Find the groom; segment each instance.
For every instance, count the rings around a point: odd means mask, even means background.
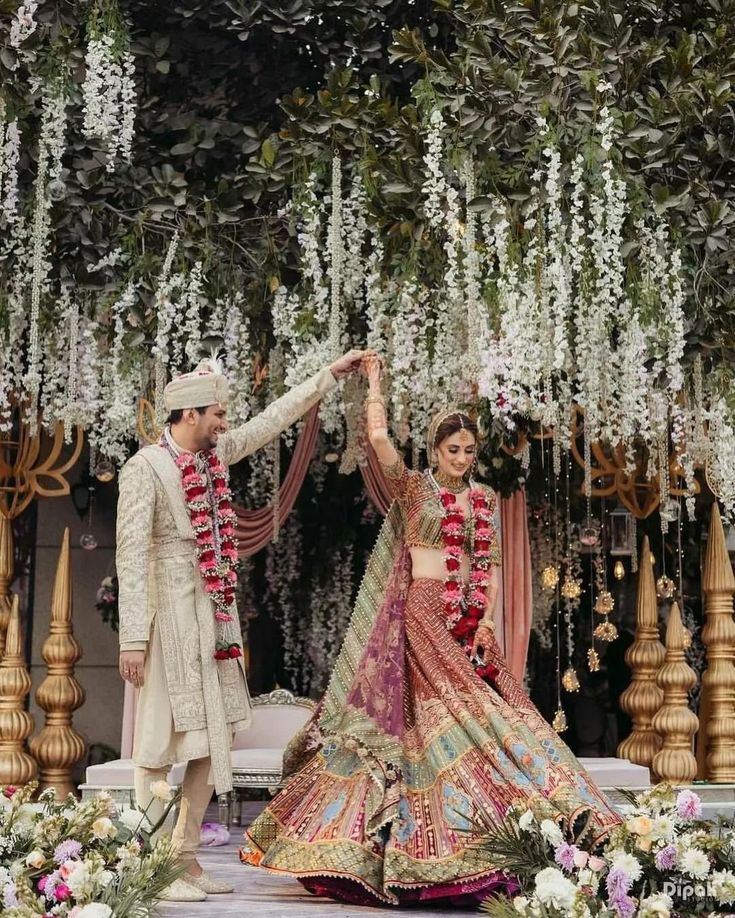
[[[236,551],[227,467],[258,450],[284,431],[336,386],[337,380],[358,369],[364,352],[352,351],[279,399],[243,425],[229,431],[227,418],[228,382],[213,363],[204,361],[191,373],[174,378],[165,388],[165,405],[170,414],[160,443],[140,449],[121,469],[119,484],[116,562],[119,585],[120,672],[123,678],[139,688],[133,757],[137,803],[154,823],[164,808],[150,787],[165,779],[172,764],[186,761],[179,832],[184,835],[179,855],[186,872],[168,888],[164,898],[175,901],[199,901],[209,894],[233,891],[204,872],[196,860],[201,822],[213,791],[224,794],[232,789],[230,747],[233,734],[250,726],[251,708],[242,657],[240,628],[234,600]]]

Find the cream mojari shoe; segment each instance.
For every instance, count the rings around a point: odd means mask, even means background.
[[[182,878],[178,878],[161,893],[160,900],[164,901],[181,902],[190,902],[203,901],[207,899],[206,891]]]
[[[186,882],[194,886],[199,890],[207,894],[223,894],[232,893],[234,889],[232,886],[218,881],[211,877],[207,872],[203,871],[200,876],[195,876],[190,874],[186,874]]]

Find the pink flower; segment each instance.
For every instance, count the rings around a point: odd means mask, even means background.
[[[12,785],[7,785],[3,790],[3,794],[7,799],[11,799],[17,791],[17,787]]]
[[[60,883],[55,886],[53,895],[57,902],[62,902],[68,900],[72,894],[70,888],[64,883]]]
[[[702,805],[699,796],[694,792],[687,790],[683,790],[678,793],[676,804],[677,812],[682,819],[691,820],[696,819],[702,814]]]
[[[224,588],[224,582],[218,577],[213,579],[207,579],[205,582],[205,588],[207,592],[221,592]]]
[[[487,602],[487,598],[484,592],[477,589],[473,590],[469,598],[469,602],[473,605],[479,606],[484,609]]]
[[[595,872],[598,872],[602,870],[606,867],[606,862],[603,858],[596,855],[590,855],[587,865],[589,869]]]
[[[215,614],[215,619],[220,622],[232,622],[233,620],[232,616],[228,613],[217,611]]]

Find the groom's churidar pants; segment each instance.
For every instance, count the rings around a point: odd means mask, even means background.
[[[214,785],[209,783],[210,759],[206,757],[189,761],[186,767],[182,788],[182,798],[188,801],[188,811],[183,829],[183,841],[180,852],[181,862],[188,863],[195,859],[200,840],[201,824],[213,793]],[[152,768],[136,767],[134,780],[137,806],[142,810],[147,810],[149,821],[154,824],[161,818],[166,805],[161,801],[153,798],[150,788],[155,781],[166,781],[170,767]]]

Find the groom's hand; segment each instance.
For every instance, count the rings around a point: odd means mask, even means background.
[[[137,688],[142,687],[144,682],[144,668],[146,652],[143,650],[129,650],[120,652],[119,663],[119,668],[122,678],[130,683]]]
[[[359,350],[351,350],[333,363],[330,367],[333,376],[338,380],[360,369],[363,358],[374,351]]]

